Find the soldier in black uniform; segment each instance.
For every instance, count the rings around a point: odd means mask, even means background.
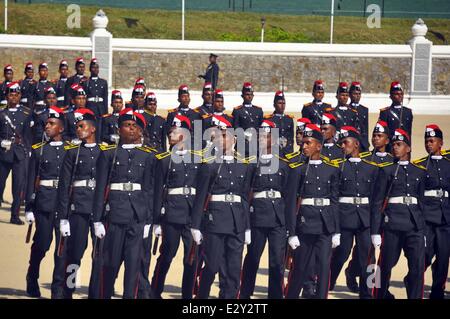
[[[209,115],[213,113],[213,99],[214,91],[210,82],[205,82],[202,93],[203,104],[200,106],[194,109],[194,111],[198,113],[200,117],[202,117],[206,115]]]
[[[60,75],[59,79],[55,80],[55,89],[57,97],[57,106],[61,108],[65,106],[66,106],[65,101],[66,83],[68,79],[69,69],[68,62],[64,59],[60,61],[59,67],[59,71]]]
[[[66,147],[66,154],[63,163],[59,181],[57,214],[60,220],[60,229],[67,227],[68,229],[66,257],[66,265],[70,266],[75,265],[79,266],[87,245],[90,224],[93,213],[92,209],[96,184],[96,163],[100,153],[100,149],[99,145],[95,143],[96,121],[95,114],[90,110],[85,108],[75,110],[74,113],[76,124],[76,133],[79,140],[81,140],[81,144],[72,144]],[[65,298],[71,299],[74,291],[75,287],[68,286],[67,280],[61,283],[53,282],[52,287],[63,286],[64,294]],[[68,267],[65,271],[66,278],[71,274],[74,269]],[[65,238],[67,233],[61,231],[61,235]]]
[[[44,100],[45,106],[39,106],[33,109],[32,114],[31,129],[32,139],[32,143],[36,144],[47,140],[48,137],[44,135],[45,129],[46,124],[49,113],[49,106],[56,106],[56,102],[57,102],[55,90],[51,87],[46,87],[44,94]]]
[[[244,261],[241,279],[240,299],[249,299],[254,291],[257,272],[262,254],[267,240],[269,245],[269,270],[268,299],[283,299],[284,278],[284,255],[286,243],[286,223],[285,196],[288,186],[287,182],[290,171],[287,160],[278,155],[277,141],[272,140],[271,130],[278,128],[273,121],[272,125],[264,126],[264,132],[260,132],[259,136],[261,151],[257,165],[253,164],[251,183],[250,208],[250,221],[252,236],[252,240],[248,248]]]
[[[161,298],[167,273],[172,261],[176,254],[181,240],[183,241],[184,253],[183,264],[182,299],[192,299],[194,283],[196,275],[197,261],[197,252],[192,252],[193,239],[190,232],[191,218],[196,192],[198,186],[196,177],[201,158],[190,149],[190,141],[184,141],[185,135],[191,124],[188,118],[178,115],[174,119],[169,135],[170,151],[155,155],[159,160],[156,167],[154,213],[154,232],[156,236],[164,235],[160,252],[152,279],[152,288],[157,298]],[[194,256],[190,257],[191,252]]]
[[[53,82],[48,80],[48,67],[47,63],[43,62],[44,63],[39,64],[39,79],[36,84],[35,87],[33,94],[33,98],[32,98],[34,103],[33,108],[40,108],[45,107],[45,103],[44,99],[45,95],[45,90],[49,87],[53,87],[54,89],[54,84]]]
[[[285,155],[286,159],[290,160],[292,162],[304,162],[306,159],[304,155],[303,153],[302,155],[302,144],[303,134],[306,124],[311,124],[311,121],[307,118],[298,118],[296,122],[296,134],[295,139],[296,143],[299,147],[299,150]]]
[[[406,131],[411,138],[412,130],[413,117],[412,110],[406,106],[402,106],[404,93],[402,88],[399,82],[392,82],[390,89],[390,97],[392,101],[391,106],[380,109],[379,119],[387,123],[389,128],[391,142],[392,144],[392,138],[396,129],[400,128]],[[388,151],[390,151],[390,147],[393,145],[389,145]]]
[[[344,155],[341,147],[336,144],[336,131],[337,119],[333,114],[329,113],[324,113],[322,116],[321,131],[324,138],[324,142],[321,154],[327,160],[337,160],[342,159]]]
[[[305,104],[304,105],[301,112],[303,118],[307,118],[314,124],[320,125],[322,119],[322,115],[325,109],[332,108],[330,104],[322,102],[324,95],[324,86],[323,81],[319,80],[315,80],[313,87],[312,94],[314,98],[313,101]]]
[[[160,151],[166,151],[167,147],[166,144],[167,128],[166,123],[166,119],[161,116],[156,114],[157,106],[157,101],[155,93],[151,92],[148,92],[145,99],[145,110],[143,115],[146,120],[147,124],[146,131],[146,138],[148,139],[146,144]]]
[[[234,119],[234,128],[240,128],[244,129],[244,131],[250,128],[254,128],[256,130],[259,128],[263,120],[263,111],[261,107],[252,104],[252,102],[254,95],[252,84],[248,82],[244,82],[242,89],[243,104],[240,105],[234,108],[232,115]],[[250,135],[245,134],[249,137]]]
[[[70,88],[72,98],[71,103],[65,110],[66,124],[65,126],[64,139],[70,141],[75,144],[79,144],[80,142],[76,132],[76,120],[75,111],[87,109],[86,106],[86,94],[83,88],[78,84],[73,84]]]
[[[4,79],[5,79],[0,85],[0,109],[2,109],[6,107],[7,103],[7,87],[13,80],[13,69],[12,65],[9,64],[4,67]]]
[[[355,126],[360,133],[361,145],[361,151],[369,151],[368,128],[369,124],[368,123],[369,117],[368,112],[368,108],[360,104],[361,94],[362,91],[360,82],[352,82],[350,88],[349,92],[350,100],[349,108],[355,110],[357,115]]]
[[[53,240],[53,231],[59,244],[59,230],[56,226],[56,216],[57,192],[60,173],[65,152],[64,145],[62,138],[62,133],[64,129],[64,115],[63,110],[51,105],[45,128],[46,134],[49,140],[32,145],[32,154],[29,166],[26,194],[25,218],[27,223],[31,225],[36,221],[36,230],[34,235],[32,244],[28,270],[26,278],[27,282],[27,294],[32,297],[40,297],[41,295],[38,282],[40,265]],[[55,250],[54,258],[55,264],[59,263],[59,259]]]
[[[276,91],[274,98],[274,113],[264,116],[264,119],[269,120],[274,122],[279,131],[279,141],[280,153],[279,153],[282,157],[285,155],[293,152],[294,142],[294,121],[293,117],[285,113],[285,109],[286,103],[284,93],[281,91]]]
[[[429,155],[413,162],[416,164],[423,166],[427,169],[425,184],[423,208],[425,223],[426,246],[425,257],[425,266],[430,267],[434,256],[435,260],[431,268],[432,270],[433,283],[431,288],[430,299],[444,299],[444,291],[448,273],[450,250],[450,215],[449,196],[448,192],[450,184],[450,160],[441,155],[441,151],[443,143],[443,134],[441,129],[435,124],[426,125],[425,136],[425,146],[426,150]]]
[[[98,142],[101,140],[102,116],[108,113],[108,84],[106,80],[99,77],[99,65],[97,59],[93,58],[90,63],[90,68],[91,76],[87,80],[83,82],[83,87],[86,93],[87,99],[87,103],[86,107],[94,112],[97,119],[97,132],[96,137]]]
[[[209,297],[211,286],[218,271],[221,266],[226,276],[219,279],[224,280],[222,297],[226,299],[233,299],[238,297],[243,249],[244,244],[251,244],[251,233],[250,229],[248,199],[251,174],[250,167],[245,160],[240,160],[234,154],[235,137],[229,129],[223,129],[220,134],[216,134],[214,142],[218,149],[215,156],[205,159],[199,169],[197,180],[197,187],[192,216],[191,231],[193,238],[197,245],[201,245],[203,238],[202,231],[205,235],[203,247],[205,266],[201,272],[197,298],[204,299]],[[204,226],[201,230],[201,225],[204,218]]]
[[[12,170],[12,193],[13,201],[11,207],[11,218],[10,223],[23,226],[24,222],[19,217],[20,205],[26,180],[26,172],[31,144],[30,127],[31,117],[30,110],[26,107],[20,104],[21,93],[19,82],[11,82],[7,87],[7,108],[0,112],[0,138],[1,142],[0,153],[0,184],[1,195],[3,193],[9,172]]]
[[[202,117],[202,126],[204,131],[212,127],[221,127],[225,126],[226,127],[233,126],[233,117],[225,112],[224,101],[223,91],[217,88],[214,93],[214,102],[213,106],[214,110],[212,114],[204,115]]]
[[[38,83],[33,79],[34,75],[34,70],[33,65],[30,61],[25,64],[25,67],[24,71],[25,77],[23,80],[19,81],[21,88],[21,104],[31,109],[34,105],[33,101],[33,97],[36,83]]]
[[[103,115],[102,128],[101,132],[102,136],[101,141],[107,144],[115,144],[119,140],[118,129],[118,122],[119,114],[123,108],[123,100],[121,91],[117,90],[113,90],[111,96],[111,105],[113,112],[109,114]]]
[[[71,88],[73,84],[80,84],[82,85],[87,79],[88,78],[84,75],[85,71],[85,64],[84,59],[81,57],[76,59],[75,68],[77,73],[67,79],[65,89],[65,102],[64,100],[65,105],[70,105],[71,103],[72,97],[72,93]]]
[[[396,129],[391,140],[392,144],[393,154],[397,162],[388,166],[381,168],[376,183],[377,191],[374,196],[371,226],[372,242],[375,248],[381,246],[378,263],[380,275],[379,286],[375,286],[375,298],[380,299],[386,298],[392,269],[397,263],[403,249],[408,262],[408,273],[403,281],[405,285],[408,299],[423,299],[423,294],[425,259],[425,239],[423,209],[424,188],[426,176],[426,171],[425,167],[411,163],[409,159],[411,148],[410,139],[408,133],[402,129]],[[380,235],[383,231],[383,239]]]
[[[342,145],[345,156],[345,160],[340,164],[339,195],[339,206],[341,237],[341,244],[334,252],[331,261],[330,290],[333,290],[340,272],[350,253],[353,246],[353,241],[355,238],[358,259],[354,261],[358,270],[357,273],[361,274],[360,279],[359,295],[361,299],[372,299],[372,292],[367,286],[367,279],[370,273],[366,271],[369,260],[369,251],[371,247],[370,227],[371,215],[375,211],[371,211],[370,206],[373,200],[374,192],[378,190],[375,183],[378,172],[378,167],[376,163],[361,159],[359,149],[360,151],[361,136],[358,130],[353,127],[345,126],[340,129],[340,142]]]
[[[347,103],[349,98],[349,88],[347,82],[340,82],[337,91],[336,96],[338,103],[335,108],[325,108],[324,112],[333,114],[336,119],[336,130],[339,131],[342,126],[351,126],[355,127],[357,123],[358,119],[358,115],[356,110],[352,108],[351,109]]]
[[[135,111],[140,113],[144,113],[145,99],[146,89],[144,85],[138,84],[133,87],[131,101],[125,103],[125,108],[131,108]]]
[[[180,85],[178,92],[178,102],[181,104],[176,108],[169,110],[167,116],[166,123],[169,127],[172,125],[174,117],[177,115],[182,115],[188,117],[193,125],[191,127],[191,135],[195,125],[194,121],[202,119],[201,118],[198,113],[189,107],[190,100],[190,96],[189,89],[187,85]]]
[[[339,182],[339,170],[336,164],[321,160],[320,155],[323,137],[319,127],[314,124],[307,124],[303,137],[303,152],[308,158],[308,163],[301,162],[289,164],[294,170],[290,173],[288,193],[286,199],[286,206],[288,219],[286,223],[289,235],[288,244],[294,252],[293,268],[289,273],[289,279],[285,297],[289,299],[297,299],[305,282],[311,274],[316,273],[318,277],[317,282],[316,298],[322,299],[327,298],[329,282],[330,261],[332,248],[338,247],[340,243],[340,230],[338,204]]]
[[[213,92],[218,86],[219,72],[219,67],[217,63],[217,57],[219,57],[215,54],[211,53],[209,57],[209,61],[210,63],[208,66],[204,75],[198,75],[198,77],[204,79],[206,84],[206,82],[208,82],[212,84],[212,88]]]
[[[149,237],[153,220],[153,213],[155,157],[149,148],[141,145],[143,132],[146,125],[144,117],[140,114],[128,108],[121,111],[119,119],[119,129],[120,141],[118,146],[113,145],[105,147],[100,156],[98,163],[97,184],[93,209],[94,213],[93,219],[96,237],[104,242],[102,252],[104,261],[101,290],[101,297],[109,299],[112,295],[115,280],[121,264],[125,263],[123,298],[136,298],[143,254],[143,241]]]

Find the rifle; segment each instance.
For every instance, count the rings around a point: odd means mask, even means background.
[[[72,199],[73,193],[73,181],[75,173],[77,168],[81,146],[79,143],[78,147],[74,164],[72,169],[69,187],[69,198]],[[64,249],[65,241],[65,237],[63,237],[60,231],[60,241],[58,246],[57,255],[59,257],[61,257]]]

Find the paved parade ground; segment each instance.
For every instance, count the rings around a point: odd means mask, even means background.
[[[0,298],[27,298],[25,290],[25,277],[27,269],[31,243],[25,245],[25,237],[28,226],[17,226],[9,224],[10,214],[10,204],[3,204],[0,210]],[[444,149],[450,149],[450,116],[436,116],[416,115],[414,119],[412,142],[413,140],[413,158],[417,158],[425,155],[423,140],[424,129],[426,124],[434,123],[440,126],[444,133]],[[163,298],[181,298],[182,251],[181,246],[168,274]],[[50,286],[53,267],[53,258],[54,244],[42,263],[39,281],[43,298],[50,298]],[[406,291],[403,286],[403,279],[407,270],[406,259],[402,256],[398,265],[394,268],[391,280],[390,291],[398,298],[406,298]],[[91,263],[91,242],[82,261],[81,270],[81,288],[76,291],[73,298],[87,298],[88,287]],[[267,263],[267,248],[261,260],[261,266],[258,274],[254,298],[265,298],[267,291],[268,272]],[[330,292],[329,298],[345,299],[358,298],[357,294],[349,292],[345,285],[345,276],[342,271],[334,291]],[[121,297],[122,292],[123,272],[122,268],[115,286],[117,297]],[[429,269],[425,275],[425,298],[428,298],[429,291],[431,284],[431,272]],[[6,201],[11,202],[11,180],[9,177],[4,196]],[[370,114],[370,135],[376,119],[376,114]],[[218,295],[218,280],[212,287],[211,293],[214,297]],[[155,255],[151,262],[150,276],[152,275],[156,260]],[[447,278],[447,292],[450,291],[450,280]],[[446,298],[450,298],[450,294],[446,293]],[[20,218],[24,219],[22,210]]]

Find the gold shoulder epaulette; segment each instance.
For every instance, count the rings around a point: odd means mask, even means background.
[[[375,162],[364,159],[361,160],[366,163],[371,165],[379,167],[377,166],[379,165]]]
[[[171,155],[171,152],[167,151],[165,152],[163,152],[155,155],[156,158],[160,160],[167,157]]]
[[[287,117],[291,119],[294,119],[294,116],[289,114],[286,114]]]
[[[423,166],[415,163],[413,162],[412,161],[412,165],[414,165],[414,166],[424,170],[426,170],[426,167]]]
[[[287,163],[291,163],[290,162],[286,157],[282,157],[278,155],[275,155],[278,159]]]
[[[45,145],[47,143],[45,142],[39,142],[41,143],[37,143],[33,145],[32,146],[33,149],[38,149]]]
[[[111,116],[113,115],[109,113],[107,114],[102,115],[102,118],[106,118]]]
[[[215,156],[209,156],[211,157],[204,158],[202,159],[202,163],[208,163],[212,161],[217,157]]]
[[[156,149],[152,148],[148,146],[138,146],[140,147],[136,147],[136,149],[149,153],[154,152],[156,152]]]
[[[382,163],[376,165],[379,167],[385,167],[395,164],[392,162],[386,162]]]
[[[203,149],[201,150],[189,150],[190,153],[198,156],[202,156],[204,153]]]
[[[294,163],[290,163],[289,166],[291,168],[296,168],[301,166],[306,162],[296,162]]]
[[[99,146],[101,151],[105,151],[113,149],[117,147],[115,144],[110,144],[112,145],[107,144],[107,145],[102,144]]]
[[[239,105],[233,108],[236,109],[236,110],[242,108],[242,105]]]
[[[329,112],[333,111],[333,109],[331,106],[329,107],[324,108],[324,112]]]
[[[288,159],[291,159],[295,157],[300,155],[302,153],[299,151],[294,151],[296,152],[289,153],[284,156]]]
[[[367,152],[360,153],[360,158],[362,158],[362,159],[368,156],[370,156],[373,154],[369,151],[365,151]]]
[[[449,155],[450,153],[450,149],[442,151],[441,150],[441,155]]]
[[[64,146],[64,148],[66,151],[72,149],[74,149],[81,146],[81,144],[78,144],[68,143],[68,145]]]
[[[202,119],[206,119],[212,117],[212,115],[210,114],[204,114],[203,116],[202,114]]]
[[[330,158],[322,154],[321,153],[320,158],[326,161],[330,161]]]
[[[325,162],[329,162],[337,164],[340,164],[344,162],[345,161],[347,160],[343,158],[338,158],[336,159],[335,159],[327,161],[325,159]]]
[[[255,160],[256,160],[257,157],[253,155],[254,156],[248,156],[250,157],[243,158],[236,156],[237,159],[240,159],[245,161],[249,163]]]
[[[312,102],[307,102],[309,103],[305,103],[303,106],[305,107],[313,105],[312,104]]]
[[[412,159],[412,163],[417,164],[424,161],[428,159],[428,156],[426,156],[421,158],[413,160]]]
[[[268,119],[272,117],[272,114],[267,114],[263,116],[264,119]]]
[[[168,113],[176,112],[178,109],[179,108],[175,108],[168,110]]]
[[[332,161],[323,161],[323,163],[333,167],[337,168],[339,167],[339,163]]]

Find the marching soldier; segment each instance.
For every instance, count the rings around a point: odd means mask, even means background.
[[[350,254],[353,244],[353,239],[355,239],[358,259],[353,261],[356,263],[357,273],[361,274],[360,279],[359,295],[361,299],[371,299],[372,295],[367,285],[367,279],[369,274],[366,270],[369,259],[369,251],[371,247],[370,227],[371,213],[370,207],[376,188],[375,182],[378,171],[378,167],[376,163],[361,159],[359,149],[360,151],[361,136],[355,127],[345,126],[340,129],[340,142],[342,145],[345,156],[345,160],[340,164],[339,197],[339,206],[341,237],[341,244],[334,252],[331,261],[330,290],[333,290],[340,272],[343,266]]]
[[[322,156],[324,156],[326,160],[338,160],[343,158],[343,151],[341,147],[336,144],[337,119],[333,114],[329,113],[323,113],[322,118],[321,131],[324,138],[323,148],[321,152]]]
[[[38,282],[40,265],[53,240],[53,231],[57,239],[57,248],[59,243],[59,230],[56,226],[56,220],[57,192],[60,173],[65,152],[64,143],[62,139],[62,133],[64,130],[64,114],[62,110],[52,105],[49,109],[48,119],[45,126],[45,132],[49,140],[32,145],[32,154],[29,165],[26,196],[25,217],[27,223],[31,225],[36,221],[36,230],[34,235],[32,244],[28,270],[26,278],[27,282],[27,295],[37,298],[41,296]],[[60,261],[55,250],[54,259],[56,268],[64,267]]]
[[[288,154],[293,152],[294,138],[294,121],[292,116],[285,114],[285,107],[286,103],[284,93],[281,91],[276,91],[274,98],[274,107],[275,109],[273,113],[269,115],[265,115],[264,119],[274,122],[279,131],[279,135],[280,155]]]
[[[143,115],[128,108],[121,111],[119,118],[119,131],[120,141],[118,146],[107,146],[102,150],[98,163],[97,184],[93,209],[94,230],[98,241],[104,241],[102,253],[104,261],[102,274],[101,297],[108,299],[112,297],[115,279],[123,261],[125,266],[123,298],[136,298],[143,254],[143,241],[149,237],[153,220],[153,211],[155,158],[150,149],[141,145],[143,132],[146,125]]]
[[[435,260],[431,268],[432,272],[433,281],[431,289],[430,299],[444,299],[444,291],[448,273],[450,250],[450,234],[449,230],[450,220],[450,211],[448,190],[450,182],[450,160],[441,155],[441,151],[443,143],[443,134],[441,129],[435,124],[426,125],[425,136],[425,146],[426,150],[429,155],[413,162],[419,165],[424,166],[427,170],[425,182],[423,209],[425,221],[426,249],[425,254],[425,266],[429,267],[434,256]]]
[[[4,67],[4,79],[5,79],[0,85],[0,108],[3,109],[5,108],[7,104],[7,100],[8,86],[13,80],[13,69],[12,65],[9,64]]]
[[[411,138],[412,130],[413,115],[411,109],[407,107],[402,105],[403,101],[404,93],[401,84],[398,82],[392,82],[390,89],[390,97],[392,101],[391,106],[380,109],[379,119],[387,123],[389,128],[391,143],[393,142],[392,138],[396,129],[400,128],[406,131]]]
[[[219,67],[217,63],[217,57],[219,57],[215,54],[211,53],[209,57],[209,61],[210,63],[208,66],[204,75],[198,75],[198,77],[204,79],[206,84],[206,82],[208,82],[212,84],[212,88],[213,92],[218,86],[219,72]]]
[[[296,144],[299,146],[299,150],[285,155],[286,159],[290,160],[292,162],[302,162],[306,161],[306,158],[302,152],[302,143],[303,135],[305,127],[307,124],[311,124],[311,121],[307,118],[298,118],[296,122],[296,138],[295,136]]]
[[[234,119],[234,128],[242,128],[244,131],[250,128],[258,129],[263,121],[263,111],[261,107],[251,104],[254,96],[254,91],[251,82],[246,82],[243,84],[241,97],[243,98],[243,103],[233,109],[232,115]]]
[[[82,85],[87,79],[88,78],[84,75],[85,71],[85,63],[83,58],[79,56],[76,60],[75,66],[76,74],[68,78],[66,82],[65,91],[65,99],[64,104],[66,105],[70,105],[72,98],[72,93],[71,88],[73,84],[78,84]]]
[[[23,226],[24,222],[19,218],[20,204],[23,197],[23,193],[26,180],[26,172],[30,149],[30,127],[31,117],[30,110],[26,107],[20,104],[21,93],[19,82],[10,82],[7,87],[7,108],[0,112],[0,138],[1,142],[0,153],[0,184],[1,195],[3,193],[9,172],[12,171],[12,193],[13,201],[11,207],[11,216],[10,223]]]
[[[45,107],[45,100],[44,102],[45,94],[45,90],[50,87],[54,88],[54,83],[48,80],[48,63],[44,62],[40,64],[38,69],[39,73],[39,79],[36,84],[35,87],[33,94],[33,98],[32,98],[34,103],[33,108],[40,108]]]
[[[73,84],[70,88],[72,98],[71,103],[65,110],[66,123],[64,135],[64,139],[70,141],[75,144],[79,144],[80,141],[76,132],[77,131],[76,126],[76,122],[77,122],[75,114],[76,111],[82,109],[86,109],[86,94],[83,88],[78,84]]]
[[[33,101],[33,97],[36,83],[38,83],[33,79],[34,75],[34,70],[33,65],[31,62],[27,62],[24,70],[25,78],[19,82],[19,83],[21,87],[21,104],[31,109],[34,105]]]
[[[338,247],[340,243],[340,230],[338,204],[339,180],[339,170],[336,164],[321,160],[320,154],[323,138],[319,126],[307,123],[303,137],[303,152],[309,158],[307,163],[293,163],[289,165],[294,169],[290,174],[286,208],[289,218],[287,224],[289,236],[288,241],[289,246],[294,252],[294,261],[293,268],[289,274],[289,281],[286,290],[286,299],[297,299],[305,282],[312,273],[318,274],[317,283],[316,298],[322,299],[327,298],[329,279],[330,260],[332,248]]]
[[[233,117],[225,113],[224,100],[223,91],[217,88],[214,93],[214,105],[213,103],[214,113],[202,116],[203,120],[202,126],[204,131],[212,127],[221,127],[225,125],[225,127],[233,126]]]
[[[155,93],[149,91],[146,96],[145,103],[145,110],[143,114],[144,118],[146,119],[147,125],[146,131],[148,140],[147,144],[152,147],[160,151],[164,151],[167,149],[166,142],[167,131],[166,124],[166,119],[161,116],[156,114],[157,106],[157,101]]]
[[[213,113],[213,99],[214,91],[210,82],[205,82],[203,89],[202,95],[203,103],[202,105],[194,109],[199,115],[201,118],[205,115],[209,115]]]
[[[355,127],[357,123],[358,117],[357,111],[354,109],[349,107],[347,103],[349,98],[349,90],[347,82],[340,82],[337,91],[336,96],[338,103],[335,108],[326,108],[323,112],[332,113],[336,119],[336,123],[335,127],[338,132],[342,126],[351,126]]]
[[[320,125],[322,119],[322,115],[327,108],[331,108],[331,105],[326,103],[322,102],[324,95],[324,86],[323,81],[319,80],[315,80],[313,87],[312,94],[314,98],[313,101],[308,103],[304,105],[301,112],[303,118],[307,118],[314,124]]]
[[[226,129],[215,137],[214,141],[219,149],[215,156],[205,159],[198,171],[196,194],[192,216],[191,231],[195,243],[203,246],[205,266],[201,272],[197,298],[204,299],[209,297],[211,286],[218,271],[223,266],[226,277],[219,278],[226,281],[223,287],[223,298],[228,299],[237,298],[239,289],[243,247],[251,242],[251,234],[249,226],[248,205],[247,197],[249,192],[250,178],[251,172],[247,162],[239,160],[234,154],[235,137],[230,130]],[[200,230],[204,214],[206,218],[203,229]],[[201,232],[206,233],[202,244],[203,236]]]
[[[55,90],[51,87],[46,87],[44,94],[44,106],[38,106],[33,109],[32,114],[31,130],[32,138],[32,143],[35,144],[42,142],[48,138],[44,133],[45,132],[45,128],[49,114],[49,106],[56,106],[56,102],[57,102]]]
[[[122,96],[121,91],[117,90],[113,90],[111,96],[111,105],[113,112],[109,114],[103,115],[102,126],[101,135],[102,133],[102,142],[109,144],[115,144],[119,141],[118,128],[118,121],[119,115],[123,107],[123,100]]]
[[[252,234],[252,240],[248,248],[244,261],[241,279],[240,299],[249,299],[254,291],[257,272],[261,256],[267,241],[269,245],[269,274],[268,299],[283,299],[284,263],[284,254],[286,242],[286,214],[284,198],[287,191],[289,168],[287,160],[278,156],[277,151],[277,141],[272,140],[271,130],[278,128],[275,123],[264,120],[262,126],[265,130],[259,134],[260,143],[262,150],[256,165],[253,169],[251,183],[250,221]]]
[[[382,246],[378,262],[378,269],[380,273],[380,286],[375,288],[375,298],[380,299],[386,298],[392,269],[397,263],[402,249],[408,261],[408,273],[404,279],[408,299],[423,299],[423,294],[425,255],[425,246],[423,208],[424,185],[426,176],[425,167],[411,163],[409,159],[411,148],[409,134],[403,129],[396,129],[391,140],[392,144],[393,154],[398,162],[381,168],[376,183],[377,191],[374,197],[371,226],[372,242],[375,248]],[[380,235],[383,231],[383,239]]]
[[[87,245],[90,224],[93,213],[92,209],[96,184],[96,163],[100,153],[100,147],[95,143],[96,121],[95,114],[90,110],[86,108],[74,110],[74,115],[76,123],[76,134],[81,144],[72,144],[66,147],[66,154],[63,163],[59,181],[57,214],[60,220],[61,237],[67,237],[66,265],[76,265],[79,267]],[[71,300],[75,287],[68,286],[67,280],[63,282],[53,282],[52,287],[63,287],[63,297]],[[64,269],[67,279],[72,269]]]
[[[368,123],[369,117],[368,112],[368,108],[360,104],[361,94],[362,93],[361,84],[358,82],[352,82],[350,88],[349,93],[351,104],[350,102],[349,108],[355,110],[357,115],[356,122],[356,127],[360,133],[361,139],[361,151],[369,151],[368,129],[369,125]]]
[[[69,69],[68,62],[64,59],[60,61],[59,68],[59,72],[60,76],[59,79],[55,80],[55,89],[57,97],[57,106],[61,108],[65,106],[66,106],[65,102],[66,84],[68,79]]]
[[[146,89],[144,85],[138,84],[133,87],[131,101],[125,103],[125,108],[131,108],[135,111],[140,113],[144,113],[145,99],[145,95]]]
[[[197,265],[197,251],[191,253],[193,241],[190,229],[192,212],[197,186],[197,173],[201,160],[191,149],[189,141],[184,141],[185,135],[185,130],[190,130],[191,122],[186,116],[176,115],[169,134],[170,151],[155,155],[159,160],[156,167],[154,206],[154,236],[164,235],[160,252],[152,279],[152,289],[157,298],[161,298],[167,273],[172,261],[176,254],[181,239],[183,243],[184,251],[182,285],[182,299],[192,299]]]

